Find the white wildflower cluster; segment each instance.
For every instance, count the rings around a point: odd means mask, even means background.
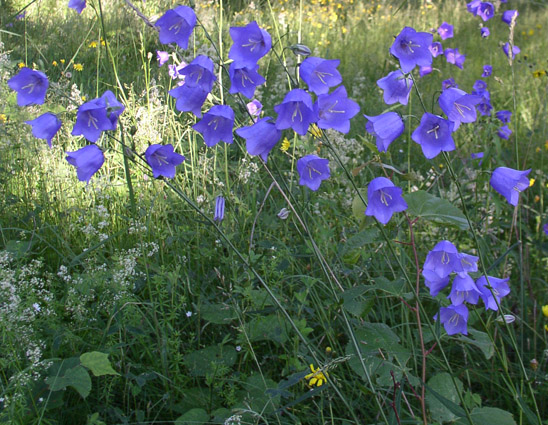
[[[240,415],[236,414],[231,416],[225,420],[224,425],[240,425],[241,423],[242,415]]]
[[[363,98],[367,92],[368,88],[367,85],[367,77],[363,74],[359,74],[355,76],[352,84],[350,85],[351,89],[351,93],[350,97],[356,99]]]
[[[82,94],[76,84],[72,84],[70,91],[70,96],[69,94],[70,101],[67,105],[67,112],[76,111],[79,105],[83,104],[82,98]]]
[[[259,167],[255,162],[251,161],[244,157],[241,162],[239,169],[239,178],[243,184],[247,184],[251,175],[256,175],[259,171]]]
[[[327,137],[332,144],[338,155],[345,166],[352,167],[361,164],[364,148],[363,144],[354,138],[345,138],[345,135],[337,131],[330,129],[324,130]],[[326,152],[326,157],[333,161],[335,160],[329,151]]]

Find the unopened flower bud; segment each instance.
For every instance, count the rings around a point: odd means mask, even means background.
[[[287,219],[290,213],[290,212],[287,208],[283,207],[277,215],[277,217],[283,220]]]
[[[302,56],[306,57],[311,55],[311,50],[308,46],[301,44],[295,44],[289,47],[296,56]]]

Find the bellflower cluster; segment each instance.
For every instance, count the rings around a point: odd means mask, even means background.
[[[172,144],[163,145],[159,144],[154,144],[149,146],[145,152],[145,157],[146,161],[152,170],[154,178],[158,178],[161,176],[168,178],[174,178],[176,166],[180,164],[185,160],[184,156],[174,152],[174,148]]]
[[[405,211],[409,207],[402,196],[402,189],[394,185],[392,181],[384,177],[377,177],[370,182],[368,186],[368,190],[367,194],[368,198],[368,205],[364,215],[373,216],[381,223],[386,224],[391,220],[393,213]]]
[[[117,121],[119,116],[125,109],[124,105],[119,102],[111,91],[106,91],[100,98],[94,99],[81,105],[78,109],[76,121],[71,135],[83,135],[89,141],[95,143],[98,139],[103,131],[115,130],[117,127]]]
[[[523,171],[513,169],[505,167],[498,167],[493,172],[490,179],[490,184],[493,188],[493,189],[506,198],[509,203],[514,206],[518,205],[520,193],[527,189],[529,186],[529,180],[527,176],[531,171],[531,169]]]
[[[18,74],[9,79],[7,83],[11,89],[17,92],[17,102],[18,106],[26,106],[36,104],[44,104],[46,93],[49,86],[49,82],[47,77],[43,72],[33,70],[27,67],[22,67]]]

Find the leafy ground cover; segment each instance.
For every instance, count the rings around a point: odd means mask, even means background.
[[[55,0],[0,1],[0,318],[2,325],[0,416],[2,424],[142,424],[146,423],[289,424],[525,424],[547,424],[548,220],[544,197],[547,192],[548,106],[548,7],[540,2],[386,1],[279,0],[182,2],[198,19],[183,49],[175,23],[160,24],[166,12],[180,6],[168,0],[141,2],[89,0],[80,13]],[[272,48],[255,58],[232,50],[236,32],[253,21],[270,35]],[[232,93],[235,82],[228,69],[257,64],[265,82],[250,93]],[[63,124],[49,139],[26,123],[49,111]],[[202,104],[182,112],[184,102],[194,99],[187,87],[208,85]],[[218,144],[205,130],[224,126],[230,108],[235,121]],[[269,115],[259,132],[240,130]],[[504,44],[520,47],[513,59],[503,52]],[[321,113],[306,105],[313,91]],[[338,60],[316,68],[311,58]],[[177,38],[162,44],[162,27]],[[187,65],[203,55],[196,75]],[[336,116],[358,108],[348,123]],[[441,42],[440,54],[423,46]],[[99,115],[83,115],[90,102]],[[317,124],[292,127],[308,117]],[[294,103],[287,103],[286,94],[296,88]],[[342,83],[351,102],[335,87]],[[16,81],[27,73],[37,80]],[[222,118],[206,114],[222,110]],[[18,91],[29,96],[27,106]]]

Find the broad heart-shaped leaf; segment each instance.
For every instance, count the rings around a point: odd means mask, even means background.
[[[203,424],[209,422],[209,416],[205,410],[200,408],[193,408],[182,415],[175,420],[175,425],[188,425]]]
[[[462,393],[463,389],[463,383],[455,377],[456,389],[449,373],[444,372],[436,375],[429,379],[427,386],[427,390],[426,401],[431,413],[432,418],[438,422],[446,422],[458,419],[457,413],[461,410],[458,406],[460,403],[459,392]]]
[[[94,376],[113,375],[120,375],[112,367],[110,362],[108,359],[108,354],[95,351],[91,352],[85,353],[80,356],[81,364],[87,368],[92,372]]]
[[[463,335],[459,336],[459,340],[464,341],[476,346],[481,350],[484,355],[486,359],[490,359],[494,354],[494,345],[487,334],[483,332],[473,329],[469,327],[468,332],[475,338],[472,339]]]
[[[237,353],[234,347],[230,345],[213,345],[197,351],[192,352],[184,356],[184,361],[190,373],[195,376],[206,376],[206,374],[214,371],[216,365],[221,365],[229,367],[233,366],[236,361]]]
[[[51,391],[58,391],[64,389],[69,386],[73,387],[83,398],[86,398],[90,393],[92,385],[91,379],[86,369],[79,365],[65,371],[63,376],[51,376],[45,379],[47,384],[48,384]]]
[[[469,228],[467,220],[463,213],[456,207],[447,200],[439,198],[424,191],[420,190],[403,196],[408,205],[407,211],[410,215],[439,223],[456,226],[464,231]]]
[[[512,414],[506,411],[497,408],[485,407],[475,408],[470,414],[474,425],[516,425],[516,422],[513,418]],[[460,425],[469,425],[469,421],[465,418],[462,418],[455,424]]]

